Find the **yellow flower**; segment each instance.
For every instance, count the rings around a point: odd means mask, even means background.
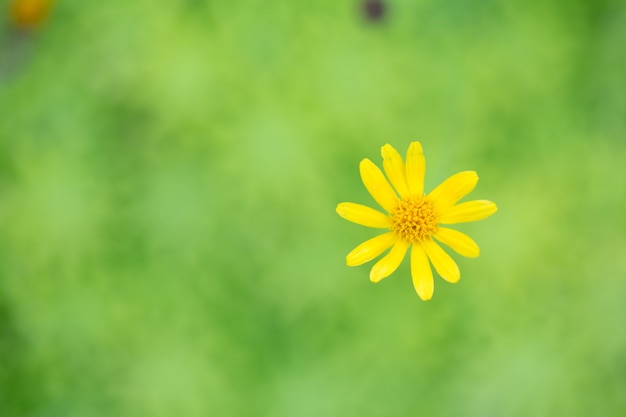
[[[372,260],[391,247],[390,251],[373,266],[370,272],[370,280],[376,283],[392,274],[401,263],[408,249],[412,247],[410,256],[412,280],[415,290],[422,300],[432,299],[434,288],[433,276],[429,261],[444,280],[455,284],[460,278],[460,272],[456,263],[432,237],[445,244],[462,256],[476,258],[479,254],[479,246],[468,236],[458,231],[439,226],[481,220],[488,217],[498,210],[492,201],[478,200],[455,204],[474,189],[479,179],[475,171],[464,171],[450,177],[428,194],[424,194],[425,160],[420,142],[412,142],[409,147],[406,158],[406,166],[399,153],[388,143],[381,148],[384,170],[396,193],[379,168],[367,158],[360,162],[360,175],[365,186],[374,199],[389,214],[358,204],[346,202],[338,204],[336,212],[345,219],[364,226],[390,230],[362,243],[346,256],[347,266],[357,266]]]

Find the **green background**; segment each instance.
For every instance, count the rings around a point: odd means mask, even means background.
[[[626,8],[622,1],[390,1],[383,21],[367,22],[357,1],[104,1],[59,0],[46,23],[33,33],[20,33],[3,18],[0,51],[0,417],[104,416],[618,416],[626,413],[626,123]],[[427,159],[426,190],[458,171],[475,169],[482,179],[471,197],[494,200],[500,210],[488,220],[459,226],[481,245],[481,257],[469,260],[453,255],[461,267],[462,280],[453,286],[436,277],[434,299],[423,303],[413,291],[407,259],[391,277],[376,285],[368,282],[369,265],[349,269],[344,255],[376,231],[345,222],[334,211],[342,200],[375,206],[359,180],[358,163],[365,156],[380,164],[380,147],[388,142],[404,153],[412,140],[421,140]]]

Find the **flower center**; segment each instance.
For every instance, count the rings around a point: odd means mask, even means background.
[[[417,242],[426,239],[436,232],[438,228],[433,203],[425,197],[411,197],[406,199],[402,199],[397,207],[391,215],[392,225],[391,229],[399,235],[399,237],[408,242]]]

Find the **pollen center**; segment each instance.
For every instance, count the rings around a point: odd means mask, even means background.
[[[398,234],[403,240],[410,242],[417,242],[426,239],[436,232],[438,228],[434,208],[432,202],[424,197],[413,197],[411,198],[403,199],[391,215],[392,223],[392,230]]]

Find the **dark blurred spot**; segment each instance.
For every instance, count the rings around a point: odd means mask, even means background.
[[[0,83],[11,79],[18,74],[28,60],[32,47],[32,35],[29,31],[19,30],[15,28],[2,28],[4,33],[0,33]]]
[[[11,22],[16,28],[27,30],[31,30],[40,26],[46,19],[50,11],[52,0],[13,0],[10,4],[10,12],[9,14]]]
[[[362,3],[362,10],[366,19],[370,21],[375,22],[382,21],[385,16],[386,10],[386,6],[383,0],[364,0]]]
[[[12,310],[6,303],[6,299],[0,291],[0,357],[4,361],[0,367],[0,391],[2,395],[1,415],[9,417],[14,416],[31,415],[35,412],[36,404],[41,401],[38,382],[41,376],[34,373],[28,364],[26,351],[29,347],[19,329]]]

